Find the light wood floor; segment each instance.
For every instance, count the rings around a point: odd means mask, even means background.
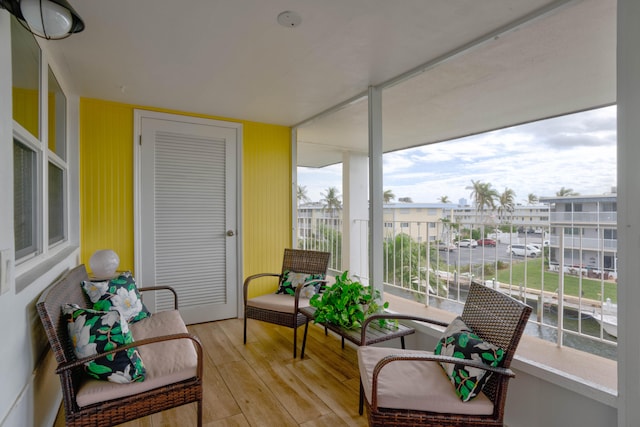
[[[189,330],[200,338],[205,348],[205,355],[203,423],[205,427],[232,426],[295,426],[314,427],[367,426],[366,415],[358,416],[359,377],[355,349],[349,346],[342,350],[340,339],[334,335],[325,336],[323,329],[315,325],[310,325],[304,360],[299,358],[304,326],[298,329],[298,359],[292,359],[293,330],[249,319],[247,345],[242,344],[243,322],[240,318],[222,321],[189,326]],[[127,427],[196,426],[196,404],[190,404],[121,425]],[[63,417],[60,413],[54,427],[64,427]]]

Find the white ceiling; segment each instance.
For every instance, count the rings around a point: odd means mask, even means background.
[[[385,150],[393,150],[615,102],[615,0],[401,0],[191,0],[179,2],[162,0],[69,0],[85,22],[86,30],[65,40],[46,42],[70,73],[76,93],[85,97],[291,126],[366,91],[369,86],[383,84],[408,71],[457,51],[464,51],[428,69],[417,77],[383,90]],[[299,165],[320,166],[341,161],[342,150],[366,151],[366,99],[300,127]],[[284,10],[296,11],[302,18],[301,26],[287,29],[276,22],[277,15]],[[493,33],[501,35],[470,49],[472,44]]]

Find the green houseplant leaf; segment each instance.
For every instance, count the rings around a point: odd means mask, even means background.
[[[341,275],[337,276],[335,284],[326,288],[325,293],[313,295],[309,303],[316,309],[314,322],[319,323],[331,323],[346,329],[350,329],[360,327],[365,319],[370,315],[381,312],[388,307],[388,302],[381,303],[380,292],[351,279],[348,275],[348,271],[344,271]],[[385,327],[388,322],[381,318],[380,325]]]

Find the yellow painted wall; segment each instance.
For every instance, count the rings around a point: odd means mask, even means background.
[[[117,252],[121,260],[119,269],[133,271],[134,258],[133,151],[133,120],[134,108],[243,123],[242,202],[243,207],[242,232],[244,276],[262,272],[280,272],[284,247],[290,247],[291,237],[291,164],[290,131],[288,127],[145,107],[84,98],[80,102],[80,178],[81,262],[87,264],[93,251],[109,248]],[[276,282],[266,282],[255,293],[263,293],[275,289]]]

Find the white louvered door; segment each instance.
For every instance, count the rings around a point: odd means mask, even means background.
[[[198,123],[179,121],[189,119],[174,115],[175,119],[140,117],[141,141],[139,146],[140,178],[138,202],[140,241],[135,244],[139,251],[136,273],[141,284],[170,285],[177,290],[181,315],[188,324],[236,317],[238,296],[237,261],[236,162],[239,133],[238,125],[220,126],[221,122],[195,119]],[[157,292],[153,301],[144,301],[155,310],[171,308],[172,300],[168,292]]]

